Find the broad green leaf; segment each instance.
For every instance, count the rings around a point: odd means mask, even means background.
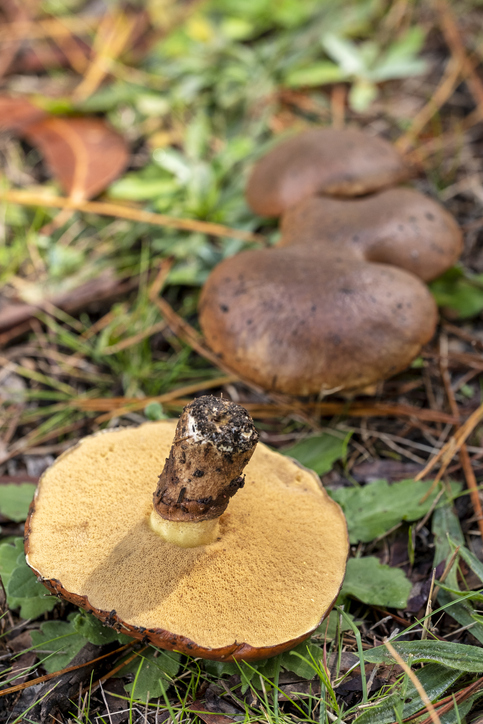
[[[483,649],[474,646],[434,640],[430,641],[421,641],[399,642],[394,640],[391,644],[403,660],[411,664],[422,662],[430,662],[437,663],[462,672],[481,673],[483,669]],[[364,652],[364,659],[370,663],[392,663],[394,660],[385,646],[379,646]]]
[[[203,662],[205,670],[209,673],[219,678],[223,676],[231,676],[239,673],[239,668],[238,664],[226,662],[218,661],[206,660]],[[243,667],[243,662],[239,665]],[[256,672],[252,672],[252,676],[253,674]]]
[[[340,68],[335,64],[329,61],[320,61],[320,62],[293,70],[288,73],[284,83],[289,87],[312,86],[318,86],[330,83],[339,82],[346,79],[346,76]]]
[[[52,673],[66,667],[87,642],[85,638],[76,632],[72,622],[60,621],[49,621],[41,625],[41,630],[32,630],[31,635],[33,648],[37,651],[44,667],[48,673]]]
[[[81,635],[89,642],[96,645],[103,645],[117,640],[121,643],[129,643],[133,638],[119,633],[113,629],[103,624],[95,617],[91,614],[81,611],[73,618],[72,624],[76,632]]]
[[[422,482],[409,479],[389,485],[386,480],[378,480],[364,486],[337,489],[329,492],[332,498],[340,504],[344,511],[347,521],[351,543],[368,542],[383,534],[402,521],[414,521],[423,517],[431,508],[441,488],[437,488],[424,502],[420,502],[432,485],[431,481]],[[452,495],[456,495],[462,486],[452,481],[451,486]]]
[[[469,276],[463,269],[459,267],[454,267],[430,284],[430,289],[439,307],[448,307],[458,314],[459,318],[469,318],[475,316],[480,313],[483,308],[483,274]]]
[[[19,609],[20,617],[26,619],[34,619],[46,612],[52,610],[58,601],[56,597],[50,595],[45,587],[39,582],[31,569],[27,566],[23,549],[23,539],[18,538],[12,543],[4,543],[0,545],[0,573],[7,597],[7,603],[12,610]]]
[[[149,699],[162,695],[178,672],[180,655],[173,652],[159,650],[151,646],[145,652],[141,653],[129,664],[121,670],[120,675],[131,673],[135,674],[135,680],[125,685],[125,690],[136,700],[145,702]]]
[[[393,608],[405,608],[412,587],[411,583],[400,569],[381,564],[376,557],[365,557],[363,558],[352,558],[348,560],[346,574],[341,593],[345,595],[352,596],[367,604]]]
[[[25,521],[28,513],[29,507],[34,495],[36,489],[36,485],[31,483],[22,483],[20,484],[8,484],[0,486],[0,513],[11,520],[17,522]]]
[[[4,543],[0,544],[0,574],[5,589],[7,589],[8,584],[13,572],[17,566],[17,561],[20,555],[24,550],[23,539],[19,537],[8,543]]]
[[[334,462],[344,457],[346,454],[348,442],[350,438],[350,434],[344,438],[337,437],[329,433],[322,433],[324,434],[309,437],[299,442],[292,446],[281,451],[285,455],[292,457],[309,469],[314,470],[317,474],[322,475],[331,470]]]
[[[358,717],[354,720],[354,724],[389,724],[395,721],[401,721],[411,716],[424,706],[419,694],[413,684],[407,677],[403,677],[402,682],[398,684],[396,691],[383,699],[380,704],[369,707]],[[429,664],[422,669],[415,672],[430,700],[434,703],[457,679],[462,673],[436,664]],[[395,711],[399,713],[399,718],[395,715]]]

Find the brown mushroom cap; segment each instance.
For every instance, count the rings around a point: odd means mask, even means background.
[[[239,374],[266,389],[299,395],[363,387],[395,374],[406,368],[434,333],[437,317],[436,305],[425,285],[410,273],[389,265],[362,261],[323,247],[309,248],[303,244],[288,247],[245,252],[225,260],[214,269],[204,287],[200,301],[200,322],[208,343],[225,364]]]
[[[396,149],[388,142],[380,138],[367,135],[357,130],[339,130],[328,128],[308,130],[277,146],[255,165],[248,182],[246,192],[247,202],[255,213],[268,216],[278,216],[307,197],[319,194],[342,196],[355,196],[369,193],[395,184],[408,177],[408,170]]]
[[[282,238],[278,246],[297,244],[321,245],[329,252],[336,249],[341,255],[346,253],[357,259],[390,264],[407,270],[427,282],[439,276],[456,262],[461,253],[463,240],[461,231],[452,215],[435,201],[410,188],[394,188],[360,199],[335,199],[324,197],[311,197],[292,208],[282,217]]]
[[[280,653],[308,637],[330,610],[343,580],[348,547],[346,524],[340,508],[327,496],[315,475],[260,444],[247,466],[245,486],[235,495],[219,520],[220,538],[209,545],[185,549],[168,543],[154,533],[149,524],[153,493],[162,463],[169,453],[176,425],[172,422],[147,423],[137,428],[106,432],[86,438],[59,459],[42,477],[26,527],[26,560],[49,589],[86,608],[121,631],[148,640],[161,647],[208,658],[253,660]]]

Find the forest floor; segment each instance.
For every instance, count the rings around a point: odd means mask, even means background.
[[[483,404],[480,377],[483,367],[483,14],[477,2],[407,2],[274,0],[128,3],[75,0],[3,0],[0,30],[0,405],[0,603],[0,722],[195,722],[226,724],[245,721],[386,724],[402,722],[483,722],[483,518],[481,502],[483,471]],[[70,604],[50,596],[27,567],[23,551],[23,526],[38,479],[55,458],[86,435],[104,429],[175,417],[190,399],[206,392],[246,405],[266,443],[314,469],[347,516],[351,545],[348,573],[335,609],[310,639],[295,650],[254,664],[209,662],[127,639]],[[267,393],[217,367],[200,334],[196,311],[201,287],[215,264],[243,249],[273,244],[278,238],[277,222],[257,217],[246,206],[243,191],[248,171],[275,139],[312,126],[356,127],[392,141],[413,169],[411,185],[437,200],[455,216],[465,235],[460,263],[430,285],[441,311],[437,332],[408,370],[379,384],[371,395],[295,398]],[[72,117],[82,118],[74,144],[69,130]],[[91,135],[101,134],[108,152],[98,153]]]

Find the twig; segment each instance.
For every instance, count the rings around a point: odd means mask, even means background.
[[[426,606],[425,615],[425,619],[421,636],[421,640],[427,639],[429,633],[431,628],[431,617],[432,609],[433,593],[435,577],[436,569],[434,568],[432,573],[431,584]]]
[[[0,697],[17,692],[38,684],[43,683],[55,678],[90,665],[133,646],[138,641],[134,641],[124,645],[120,648],[89,661],[73,666],[68,667],[58,671],[38,677],[32,680],[4,689],[0,691]]]
[[[397,140],[395,144],[402,154],[406,153],[430,120],[451,96],[458,82],[462,66],[461,60],[451,59],[448,63],[442,78],[440,82],[429,101],[416,115],[413,120],[409,129]]]
[[[93,45],[93,59],[86,71],[83,79],[73,93],[73,99],[77,102],[85,100],[96,91],[105,76],[109,73],[110,61],[114,60],[125,50],[133,32],[136,22],[136,16],[128,17],[124,12],[119,12],[106,13],[100,21],[98,29]]]
[[[466,445],[462,442],[459,452],[460,461],[462,466],[474,511],[482,539],[483,539],[483,511],[478,489],[478,485]],[[452,413],[458,420],[456,427],[457,431],[461,429],[459,423],[460,416],[458,407],[451,384],[448,368],[448,341],[447,336],[443,333],[440,338],[440,370],[443,383]]]
[[[434,457],[429,461],[425,467],[415,478],[415,480],[420,480],[428,474],[434,467],[437,463],[441,461],[441,468],[433,484],[432,489],[434,489],[449,465],[454,456],[459,450],[468,437],[483,418],[483,402],[448,441]],[[428,496],[432,490],[427,493]]]
[[[476,62],[471,61],[466,52],[465,44],[462,38],[451,8],[449,4],[444,0],[434,0],[438,12],[441,29],[454,59],[459,63],[461,67],[471,93],[480,112],[483,113],[483,84],[475,70]]]
[[[103,415],[96,418],[96,423],[100,424],[116,417],[145,408],[150,402],[157,402],[161,404],[174,401],[181,395],[191,395],[197,392],[206,390],[224,385],[234,381],[234,377],[224,376],[186,386],[164,394],[159,396],[141,399],[122,407],[115,408]],[[81,409],[90,409],[85,407]],[[85,400],[86,403],[90,401]]]
[[[130,220],[154,225],[194,232],[204,233],[213,236],[235,238],[249,242],[265,243],[264,237],[260,235],[238,229],[234,229],[220,224],[198,220],[178,218],[112,203],[85,201],[62,197],[45,195],[32,192],[16,190],[0,190],[0,200],[27,206],[69,209]]]

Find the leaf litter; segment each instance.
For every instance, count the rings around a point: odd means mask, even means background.
[[[78,15],[63,15],[65,97],[50,93],[60,81],[48,73],[30,76],[27,94],[8,78],[2,94],[23,100],[10,114],[15,134],[30,124],[46,124],[36,145],[66,194],[81,193],[82,199],[57,196],[45,187],[48,167],[12,137],[0,149],[5,160],[6,227],[0,247],[0,277],[8,303],[24,294],[27,286],[63,284],[77,290],[75,276],[91,263],[94,277],[107,268],[113,279],[134,279],[137,296],[125,288],[114,302],[94,287],[86,313],[78,313],[58,299],[4,328],[1,374],[18,375],[27,382],[21,396],[0,385],[5,412],[5,452],[0,473],[22,478],[35,458],[46,459],[105,423],[134,424],[177,411],[193,392],[212,389],[246,404],[259,421],[265,442],[315,467],[346,512],[353,549],[339,607],[308,644],[255,666],[193,661],[147,647],[125,654],[111,629],[49,596],[24,563],[18,528],[28,502],[21,494],[0,502],[2,537],[0,563],[8,606],[1,620],[3,691],[21,681],[28,687],[0,698],[0,718],[57,718],[94,716],[118,722],[172,716],[195,721],[195,707],[235,720],[246,716],[277,720],[390,722],[428,713],[413,682],[383,646],[386,638],[413,671],[443,722],[478,717],[480,683],[482,551],[470,501],[461,484],[469,477],[456,455],[465,443],[477,482],[483,474],[478,376],[481,369],[482,330],[479,279],[483,271],[480,237],[477,118],[483,99],[474,64],[480,61],[477,18],[471,3],[465,16],[440,1],[437,15],[426,8],[411,17],[400,4],[392,4],[377,18],[370,3],[350,4],[343,17],[322,4],[252,2],[243,12],[220,0],[198,10],[195,3],[162,19],[150,8],[148,30],[133,34],[131,19],[109,13],[101,27]],[[412,369],[380,386],[375,399],[300,401],[269,397],[225,375],[193,351],[203,352],[195,317],[197,290],[214,264],[250,243],[274,239],[273,227],[250,218],[241,199],[242,181],[251,158],[262,153],[269,135],[313,122],[336,125],[348,121],[392,138],[422,170],[415,186],[442,199],[468,231],[464,263],[432,286],[443,311],[449,346],[446,361],[454,405],[443,382],[440,344],[429,345]],[[86,200],[106,189],[106,182],[93,193],[58,122],[111,127],[131,144],[130,172],[118,181],[107,204]],[[13,668],[9,643],[28,632],[36,659],[22,672]],[[33,23],[25,25],[30,48],[59,37],[59,24]],[[164,282],[162,304],[150,305],[149,286],[166,255],[173,260]],[[443,461],[442,481],[423,502],[432,482],[413,481],[439,453]],[[84,673],[54,701],[46,696],[56,681],[63,687],[72,655]],[[76,213],[56,229],[50,207]],[[52,673],[54,679],[35,685],[36,667]],[[382,69],[390,83],[372,73],[375,57],[384,59]],[[434,54],[453,63],[442,76]],[[42,112],[32,110],[29,98],[42,96]],[[29,180],[23,193],[13,188],[27,173]],[[108,39],[113,26],[122,30],[117,43]],[[110,120],[86,118],[88,112],[101,113]],[[103,654],[108,665],[88,663]],[[385,471],[374,481],[374,464]],[[413,470],[401,480],[401,465]],[[463,435],[454,427],[461,418]]]

